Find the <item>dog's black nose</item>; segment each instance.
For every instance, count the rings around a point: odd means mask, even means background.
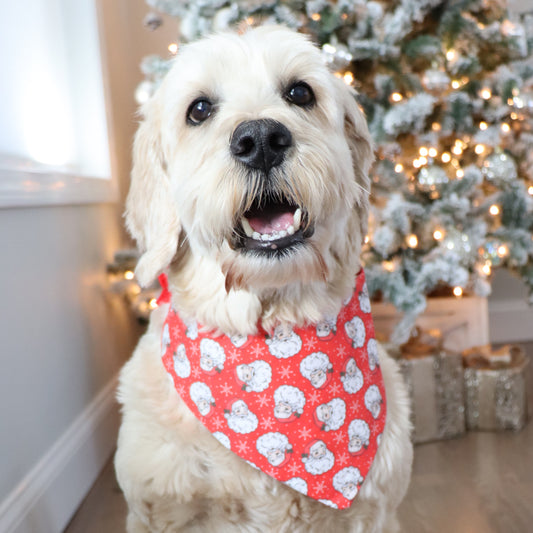
[[[282,163],[287,150],[292,144],[292,136],[290,132],[284,125],[277,121],[269,119],[263,119],[261,120],[247,121],[239,124],[233,133],[230,144],[231,153],[240,161],[252,168],[262,170],[268,175],[270,169]]]

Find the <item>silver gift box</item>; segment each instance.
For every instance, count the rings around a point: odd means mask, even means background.
[[[463,353],[465,367],[464,372],[464,381],[466,397],[466,423],[469,430],[485,430],[490,431],[513,430],[517,431],[523,428],[527,420],[527,400],[526,371],[528,360],[522,348],[517,345],[503,347],[497,351],[492,351],[489,345],[475,348]]]
[[[390,353],[397,360],[406,383],[411,401],[411,417],[414,429],[412,439],[414,443],[420,443],[457,437],[465,434],[465,413],[462,358],[461,354],[443,349],[439,338],[433,338],[428,342],[405,345],[396,349],[388,347]]]

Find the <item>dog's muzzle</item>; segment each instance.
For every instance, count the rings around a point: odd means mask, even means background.
[[[269,119],[242,122],[238,125],[231,138],[230,151],[235,158],[249,168],[254,176],[259,176],[266,182],[255,188],[257,195],[253,200],[251,206],[242,216],[234,232],[232,247],[244,251],[252,251],[269,255],[275,255],[282,251],[303,244],[305,240],[313,234],[313,229],[309,226],[305,211],[280,192],[276,191],[271,182],[271,170],[283,162],[289,149],[293,144],[292,134],[281,122]]]

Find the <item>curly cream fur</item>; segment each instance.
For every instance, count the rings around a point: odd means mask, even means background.
[[[269,330],[280,324],[303,325],[336,315],[352,288],[366,226],[372,145],[364,118],[346,85],[328,72],[319,53],[304,37],[279,27],[258,28],[242,35],[228,34],[214,36],[183,47],[157,93],[142,109],[144,118],[135,140],[132,182],[127,204],[127,224],[143,253],[136,271],[142,283],[147,285],[168,265],[173,304],[184,320],[194,319],[206,327],[229,334],[254,334],[259,321]],[[395,510],[408,488],[412,455],[407,396],[396,366],[380,348],[380,361],[387,391],[387,423],[375,462],[352,507],[340,512],[311,500],[248,465],[213,438],[179,398],[160,361],[160,345],[164,308],[154,311],[149,328],[121,374],[119,398],[124,407],[116,460],[117,475],[129,505],[128,532],[139,532],[306,532],[332,531],[362,533],[397,532]],[[316,229],[305,245],[283,258],[256,257],[236,251],[229,245],[235,226],[258,190],[260,177],[249,173],[230,156],[229,139],[240,122],[263,118],[278,120],[289,129],[295,141],[284,163],[272,171],[275,186],[304,208]],[[302,79],[314,89],[317,103],[311,110],[289,105],[283,98],[283,87]],[[199,128],[186,123],[186,112],[192,100],[206,95],[216,102],[216,113]]]

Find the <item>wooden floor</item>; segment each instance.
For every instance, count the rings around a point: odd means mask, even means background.
[[[533,533],[533,420],[520,432],[489,433],[471,432],[459,439],[416,446],[412,480],[408,494],[400,509],[400,519],[403,533]],[[105,469],[68,527],[64,533],[121,533],[125,531],[126,506],[114,476],[111,461]],[[533,400],[532,378],[533,368],[529,366],[529,382],[530,400]],[[533,356],[533,345],[528,345],[528,352]]]

